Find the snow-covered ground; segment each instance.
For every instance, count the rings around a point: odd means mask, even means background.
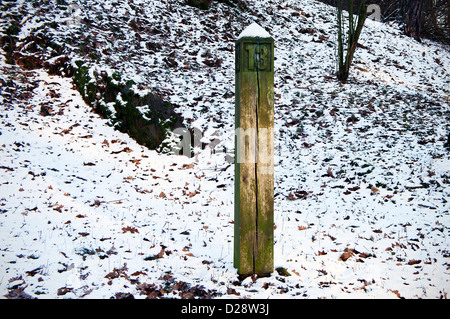
[[[260,298],[445,298],[450,289],[449,262],[450,155],[443,145],[450,130],[450,48],[425,40],[421,43],[402,35],[398,28],[367,20],[348,83],[340,84],[333,75],[335,50],[334,9],[314,1],[253,1],[245,13],[217,3],[208,12],[180,5],[178,1],[73,1],[72,10],[54,10],[51,5],[33,6],[31,2],[18,1],[10,10],[23,14],[19,39],[26,39],[37,28],[61,43],[72,37],[66,48],[72,62],[83,57],[74,46],[79,38],[86,40],[86,47],[93,46],[96,59],[88,61],[93,70],[120,71],[125,78],[135,80],[135,91],[157,92],[175,105],[189,126],[201,129],[206,143],[218,137],[221,141],[213,155],[208,148],[191,158],[161,154],[141,146],[125,134],[115,131],[83,101],[71,78],[50,75],[43,69],[27,71],[7,63],[1,51],[0,77],[0,296],[51,298],[169,297]],[[220,148],[233,153],[234,115],[234,41],[242,30],[254,20],[275,38],[275,144],[275,268],[283,267],[291,276],[274,273],[269,277],[239,279],[233,265],[233,168]],[[39,29],[48,21],[57,22],[58,28]],[[7,10],[2,13],[2,33],[8,24]]]

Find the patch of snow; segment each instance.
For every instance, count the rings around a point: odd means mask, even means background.
[[[238,39],[245,37],[254,37],[267,38],[271,38],[271,35],[263,28],[258,24],[254,22],[251,24],[242,31],[238,37]]]
[[[123,78],[135,81],[132,89],[140,94],[157,93],[173,104],[191,127],[200,130],[205,148],[197,147],[193,158],[158,153],[139,145],[127,135],[113,129],[82,100],[71,79],[50,75],[43,70],[26,71],[0,57],[0,256],[0,297],[17,289],[37,298],[108,298],[126,292],[143,299],[142,284],[169,285],[165,277],[214,290],[228,298],[439,298],[447,295],[450,279],[448,267],[449,241],[449,152],[442,147],[448,134],[450,48],[427,40],[422,44],[402,35],[397,27],[368,21],[361,35],[361,45],[356,51],[349,81],[341,85],[334,77],[335,32],[334,9],[316,1],[272,0],[256,0],[249,11],[237,13],[224,4],[201,13],[174,0],[143,0],[131,2],[90,0],[77,2],[84,18],[70,28],[51,29],[53,20],[62,22],[67,13],[51,1],[36,8],[24,1],[8,4],[0,29],[6,27],[9,13],[23,16],[22,36],[39,32],[74,50],[66,52],[73,61],[89,59],[91,78],[105,70],[110,77],[118,70]],[[239,280],[233,265],[234,167],[227,159],[234,151],[234,47],[236,35],[251,21],[256,21],[277,39],[275,69],[275,267],[284,267],[292,276],[284,277],[274,272],[269,278]],[[97,58],[91,59],[79,53],[80,43]],[[112,111],[120,97],[106,105]],[[86,20],[94,37],[85,34]],[[171,292],[162,296],[180,298],[179,294]],[[216,138],[221,140],[214,149],[209,147]],[[260,31],[247,34],[266,34]]]

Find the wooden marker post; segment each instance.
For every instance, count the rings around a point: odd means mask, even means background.
[[[236,60],[235,89],[235,199],[234,265],[240,275],[254,274],[265,275],[273,272],[273,257],[274,245],[273,241],[274,179],[273,129],[274,125],[274,40],[268,33],[254,22],[243,31],[236,41],[235,56]]]

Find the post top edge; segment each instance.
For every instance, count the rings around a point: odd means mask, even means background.
[[[272,36],[263,28],[258,24],[254,21],[253,23],[246,27],[241,33],[238,37],[237,40],[238,40],[244,37],[253,37],[268,38],[272,38]]]

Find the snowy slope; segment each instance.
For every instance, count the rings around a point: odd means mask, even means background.
[[[178,1],[74,1],[71,10],[57,10],[50,4],[35,5],[20,0],[1,15],[3,34],[13,11],[23,15],[19,38],[25,41],[32,34],[43,34],[63,46],[71,61],[82,59],[99,73],[118,71],[136,83],[134,89],[142,93],[157,92],[175,105],[189,126],[201,129],[204,143],[220,138],[214,155],[207,149],[190,158],[152,152],[111,127],[85,104],[70,78],[48,75],[45,70],[26,71],[1,59],[0,87],[0,295],[11,297],[70,298],[150,297],[283,298],[440,298],[449,292],[449,229],[450,157],[443,145],[449,128],[450,48],[426,41],[422,44],[403,36],[397,28],[367,20],[348,83],[339,85],[334,76],[334,8],[312,1],[252,1],[245,12],[216,3],[208,12],[180,5]],[[275,38],[275,121],[276,125],[275,208],[275,266],[285,268],[292,276],[283,276],[275,272],[272,277],[240,280],[233,266],[233,169],[222,150],[233,153],[234,113],[234,41],[243,29],[255,20]],[[40,48],[37,53],[52,58],[50,49]]]

